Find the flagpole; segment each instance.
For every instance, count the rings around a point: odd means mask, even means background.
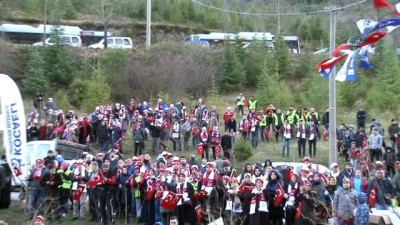
[[[336,70],[334,65],[331,75],[329,77],[329,165],[336,161],[337,142],[336,137],[336,80],[335,82],[336,74]],[[332,7],[330,10],[330,46],[329,48],[331,57],[335,48],[336,42],[335,44],[336,32],[336,8]]]

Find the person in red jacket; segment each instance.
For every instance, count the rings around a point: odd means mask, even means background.
[[[227,109],[224,114],[223,117],[224,122],[225,126],[224,127],[224,131],[228,131],[228,124],[231,119],[234,115],[234,112],[233,112],[231,107],[227,107]]]

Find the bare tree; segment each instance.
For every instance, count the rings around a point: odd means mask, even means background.
[[[93,5],[98,16],[102,24],[104,31],[104,48],[107,48],[107,39],[108,35],[107,35],[109,27],[111,24],[116,15],[116,9],[118,1],[116,0],[92,0],[92,5]]]

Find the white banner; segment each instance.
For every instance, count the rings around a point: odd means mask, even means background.
[[[24,106],[22,101],[22,97],[16,84],[9,76],[4,74],[0,74],[0,89],[1,115],[2,122],[3,128],[3,140],[6,152],[7,161],[10,165],[12,169],[16,167],[21,169],[22,175],[24,178],[27,175],[26,172],[26,151],[27,133],[26,135],[26,120],[24,110]]]

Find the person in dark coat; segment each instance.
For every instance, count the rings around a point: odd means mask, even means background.
[[[229,199],[229,195],[223,183],[222,177],[221,177],[216,181],[216,185],[215,188],[211,191],[209,196],[208,198],[208,202],[210,209],[211,214],[212,214],[215,219],[222,217],[225,221],[225,213],[226,203]]]
[[[268,183],[266,187],[266,192],[268,201],[268,205],[270,222],[271,225],[283,225],[284,212],[283,207],[284,206],[283,201],[280,205],[276,206],[274,204],[275,197],[276,193],[279,188],[280,184],[282,188],[283,186],[283,182],[277,171],[272,170],[274,171],[271,171],[268,177]]]
[[[40,181],[40,186],[43,188],[44,192],[45,207],[44,208],[44,216],[45,218],[49,218],[53,215],[52,214],[56,215],[56,219],[60,219],[59,214],[59,209],[58,205],[59,201],[59,187],[63,182],[61,177],[60,174],[56,173],[56,169],[55,165],[51,163],[51,164],[47,165],[48,172],[43,175]]]
[[[316,220],[315,215],[315,209],[316,205],[317,193],[316,192],[312,190],[312,184],[310,181],[306,180],[305,182],[304,180],[304,184],[305,185],[300,188],[300,192],[296,197],[296,201],[298,204],[298,209],[300,213],[298,217],[296,212],[295,220],[296,218],[296,225],[314,225]]]
[[[5,160],[5,156],[2,156],[2,158],[0,161],[0,209],[6,209],[10,206],[11,202],[11,181],[12,173],[11,169],[9,165]]]
[[[97,140],[99,144],[99,151],[105,153],[107,149],[109,140],[110,139],[108,131],[107,123],[104,119],[99,126],[97,128],[96,132],[97,136]]]

